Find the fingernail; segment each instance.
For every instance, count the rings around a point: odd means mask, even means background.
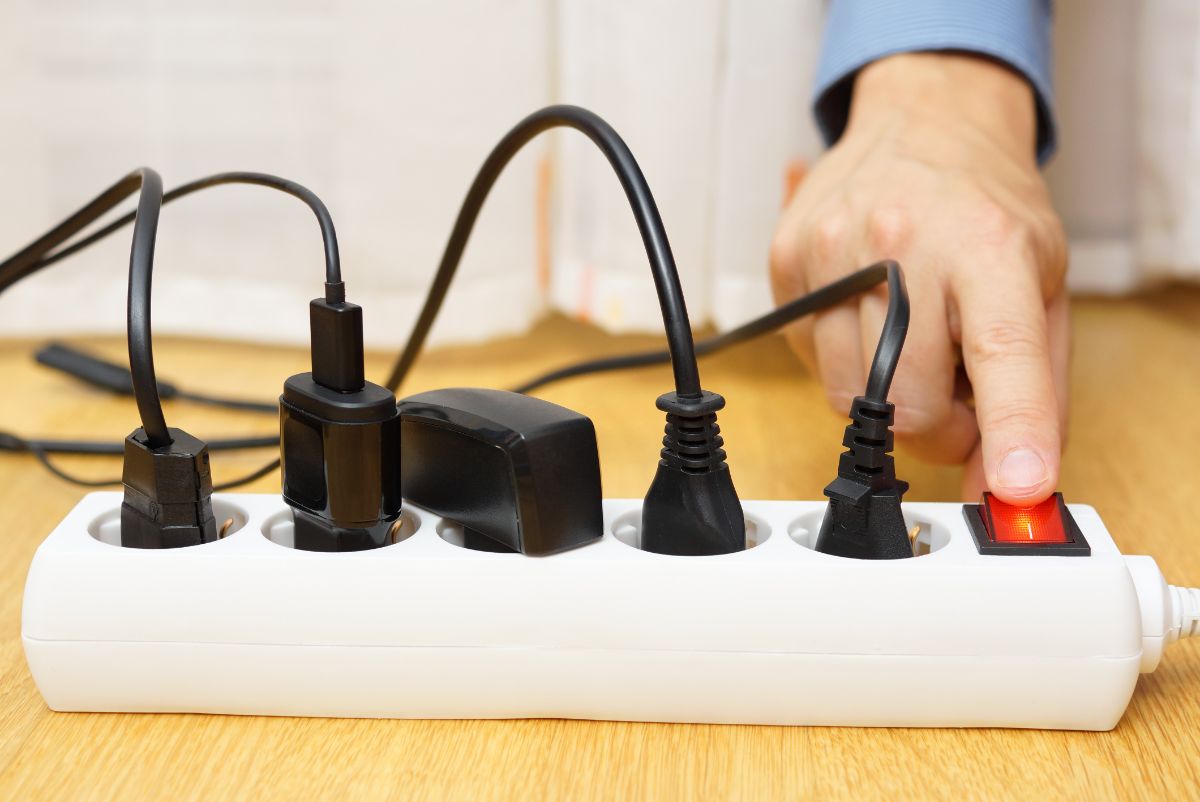
[[[1004,456],[997,469],[997,482],[1000,487],[1013,490],[1028,490],[1036,488],[1045,482],[1048,477],[1046,464],[1038,454],[1028,449],[1019,448],[1011,451]]]

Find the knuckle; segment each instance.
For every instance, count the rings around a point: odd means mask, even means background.
[[[987,410],[980,413],[980,425],[984,431],[1037,431],[1055,425],[1054,419],[1056,415],[1052,413],[1048,416],[1046,410],[1029,399],[1011,399],[1003,404],[990,406]]]
[[[839,260],[846,248],[849,227],[844,214],[834,212],[823,215],[812,227],[809,234],[813,254],[820,264],[829,264]]]
[[[985,247],[1000,249],[1012,249],[1025,250],[1033,238],[1028,225],[1006,207],[988,198],[979,202],[972,215],[971,230],[978,241]]]
[[[1045,340],[1042,330],[1033,322],[1014,319],[1003,319],[988,323],[965,338],[964,347],[966,358],[976,364],[986,365],[1007,361],[1025,360],[1045,356]]]
[[[1045,218],[1043,231],[1040,241],[1042,248],[1046,255],[1046,261],[1054,277],[1058,279],[1065,275],[1068,263],[1068,250],[1067,239],[1064,227],[1057,215],[1051,213]]]
[[[867,225],[867,237],[869,246],[877,258],[895,257],[910,238],[913,229],[910,216],[906,210],[895,207],[882,207],[873,210],[868,214]]]
[[[788,232],[781,231],[776,234],[771,243],[769,251],[769,261],[771,280],[776,289],[782,296],[789,297],[795,294],[799,286],[800,272],[802,268],[801,252],[796,239]]]

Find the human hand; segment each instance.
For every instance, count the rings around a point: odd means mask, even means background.
[[[849,122],[843,136],[804,179],[786,207],[772,244],[771,264],[776,300],[783,303],[879,259],[896,259],[904,268],[912,306],[910,328],[889,397],[896,406],[895,436],[920,457],[938,462],[967,464],[963,497],[976,498],[985,487],[1010,504],[1033,504],[1047,497],[1056,487],[1066,420],[1070,324],[1064,282],[1067,258],[1065,236],[1035,161],[1036,117],[1032,91],[1023,78],[1002,65],[971,55],[927,53],[891,56],[865,67],[856,79]],[[787,339],[822,382],[833,408],[846,414],[853,398],[861,393],[886,312],[886,293],[882,290],[791,326]]]

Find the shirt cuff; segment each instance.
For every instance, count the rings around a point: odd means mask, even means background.
[[[1034,89],[1037,114],[1037,157],[1042,164],[1055,152],[1056,134],[1053,112],[1051,26],[1051,0],[834,0],[829,5],[813,100],[814,115],[827,144],[835,142],[843,132],[848,119],[854,76],[866,65],[888,55],[905,52],[950,50],[976,53],[1000,60],[1024,76]]]

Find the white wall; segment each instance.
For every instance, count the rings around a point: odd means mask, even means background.
[[[590,106],[610,120],[631,145],[652,185],[674,246],[694,323],[736,324],[768,307],[766,256],[790,160],[817,158],[821,147],[807,110],[824,6],[820,0],[480,0],[329,3],[325,0],[232,0],[184,5],[141,0],[7,0],[0,9],[0,178],[0,253],[11,253],[135,165],[156,166],[170,186],[216,170],[277,171],[320,192],[336,216],[350,296],[365,303],[368,341],[394,347],[407,333],[469,180],[493,143],[525,113],[556,99]],[[1148,264],[1160,274],[1200,273],[1200,177],[1186,178],[1200,157],[1200,71],[1196,57],[1200,15],[1195,0],[1059,0],[1057,32],[1060,154],[1047,173],[1072,239],[1073,286],[1115,292],[1137,285]],[[617,183],[602,158],[576,133],[541,140],[514,161],[487,206],[434,339],[468,339],[523,329],[548,303],[616,329],[657,329],[659,314],[639,238]],[[155,304],[157,330],[304,342],[307,300],[320,291],[321,268],[316,226],[300,203],[256,188],[227,188],[182,201],[164,211],[158,249]],[[129,239],[123,234],[0,297],[0,333],[120,330]]]
[[[324,0],[232,0],[192,4],[129,0],[6,0],[0,13],[0,172],[5,190],[0,201],[0,254],[13,252],[136,165],[154,166],[169,187],[211,172],[240,168],[279,173],[317,190],[335,214],[350,297],[366,302],[367,337],[375,343],[402,343],[468,183],[492,144],[520,116],[548,101],[550,83],[547,0],[506,0],[486,3],[388,2],[329,3]],[[238,187],[209,191],[164,209],[156,261],[155,318],[158,330],[304,341],[308,299],[321,293],[321,252],[316,226],[302,204],[262,189]],[[536,277],[534,197],[542,145],[516,159],[489,204],[440,327],[465,337],[521,329],[542,305]],[[0,332],[85,330],[120,327],[129,238],[123,234],[0,297]]]

